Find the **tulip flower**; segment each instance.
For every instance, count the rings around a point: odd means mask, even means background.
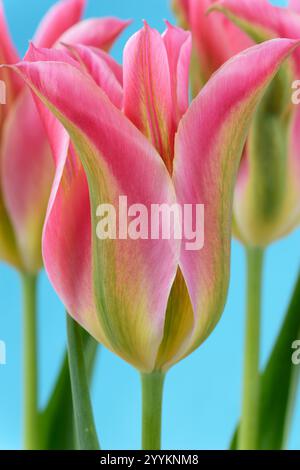
[[[281,74],[280,80],[258,113],[249,138],[240,170],[236,190],[234,205],[235,235],[247,246],[265,247],[274,241],[287,235],[300,224],[300,193],[298,160],[300,112],[298,108],[292,102],[292,84],[298,77],[300,69],[300,56],[298,51],[293,54],[293,63],[291,67]],[[253,2],[243,1],[236,2],[224,0],[215,5],[217,9],[224,12],[238,24],[243,24],[243,29],[248,31],[254,41],[260,41],[274,37],[300,38],[300,15],[294,11],[295,5],[299,7],[299,2],[293,2],[290,9],[284,9],[273,6],[267,1],[263,0]]]
[[[267,99],[252,128],[239,172],[234,201],[234,235],[246,246],[266,247],[274,241],[286,235],[300,224],[300,199],[296,158],[298,137],[298,115],[297,108],[291,104],[291,88],[293,81],[297,79],[297,73],[300,67],[300,53],[295,51],[293,69],[282,73],[273,91]],[[254,9],[254,3],[246,0],[176,0],[175,4],[183,13],[187,23],[193,33],[194,45],[198,61],[205,70],[204,78],[209,76],[238,51],[242,51],[252,44],[276,37],[298,38],[300,33],[299,18],[299,4],[297,0],[290,2],[289,8],[285,9],[273,6],[266,0],[256,0]],[[198,82],[203,75],[200,70],[192,69],[193,80]],[[268,162],[264,155],[268,152]],[[264,167],[260,165],[264,160]],[[265,124],[261,128],[263,120]],[[263,142],[267,145],[265,149]]]
[[[300,224],[300,197],[299,174],[299,109],[292,103],[293,83],[297,78],[300,67],[300,58],[299,51],[294,51],[292,63],[283,69],[257,112],[245,149],[238,176],[234,200],[234,235],[247,247],[248,259],[248,311],[243,413],[240,435],[240,448],[253,448],[256,444],[259,386],[259,345],[260,303],[261,289],[260,282],[264,249],[272,242],[287,235]],[[298,1],[290,2],[289,7],[284,9],[273,6],[266,0],[259,0],[253,2],[225,0],[215,3],[214,8],[218,13],[223,13],[237,26],[247,33],[253,42],[258,42],[275,37],[300,38],[300,14]]]
[[[193,40],[193,50],[191,75],[193,94],[196,95],[214,72],[229,59],[236,54],[251,46],[252,42],[246,34],[223,15],[219,13],[208,14],[208,10],[214,5],[217,0],[173,0],[173,6],[178,18],[180,24],[192,32]]]
[[[1,176],[0,195],[1,220],[0,243],[0,257],[20,270],[33,274],[37,273],[42,266],[41,245],[41,234],[51,187],[54,175],[54,167],[46,134],[31,97],[23,83],[9,72],[2,72],[0,77],[6,84],[7,105],[1,107],[0,133],[1,157]],[[85,0],[64,0],[52,8],[41,24],[34,38],[34,42],[41,47],[54,47],[64,41],[71,43],[76,42],[108,50],[114,41],[126,26],[127,22],[112,18],[86,20],[76,25],[82,16]],[[0,23],[1,29],[0,58],[2,63],[16,63],[19,59],[9,36],[5,22],[2,5],[0,3]]]
[[[299,51],[293,53],[293,63],[285,66],[281,71],[258,110],[250,130],[239,170],[234,196],[233,225],[233,234],[247,248],[248,274],[247,313],[243,417],[240,434],[240,444],[242,448],[255,448],[258,410],[259,354],[261,294],[261,282],[263,263],[263,251],[271,243],[287,235],[300,224],[300,194],[298,162],[299,122],[299,112],[292,102],[292,85],[297,76],[300,64]],[[276,37],[300,38],[300,13],[298,0],[291,2],[288,9],[274,7],[266,0],[249,1],[245,0],[188,0],[179,4],[193,33],[195,54],[206,73],[195,67],[192,72],[193,80],[201,87],[202,80],[216,69],[237,50],[244,50],[247,46],[247,42],[252,44]]]
[[[190,106],[188,102],[188,74],[191,39],[189,33],[169,25],[162,36],[146,24],[125,46],[122,81],[104,58],[86,46],[67,46],[68,53],[32,47],[26,56],[26,60],[13,67],[38,99],[40,111],[45,121],[56,162],[56,172],[43,233],[43,255],[46,271],[56,291],[72,317],[100,342],[141,371],[143,380],[144,416],[143,447],[155,449],[160,446],[160,416],[163,377],[169,368],[197,348],[210,334],[219,320],[226,300],[229,276],[230,247],[233,191],[245,138],[257,105],[281,64],[297,45],[297,41],[281,39],[271,41],[250,49],[228,62],[210,80]],[[151,204],[205,204],[205,242],[202,250],[188,251],[184,238],[181,242],[171,236],[167,239],[118,237],[101,240],[97,237],[98,210],[100,203],[118,207],[120,197],[126,195],[129,205],[141,204],[151,212]],[[55,119],[59,120],[70,136],[71,144],[67,135]]]
[[[24,321],[25,396],[25,422],[26,448],[37,448],[37,390],[35,313],[36,277],[43,264],[41,250],[42,231],[55,170],[47,135],[29,90],[18,76],[8,69],[1,69],[0,78],[6,89],[6,104],[0,106],[0,229],[0,259],[9,263],[22,273],[24,297]],[[118,36],[128,23],[114,18],[91,19],[80,22],[86,0],[63,0],[52,8],[41,23],[34,38],[35,43],[40,47],[59,48],[64,40],[71,44],[79,43],[108,50]],[[2,2],[0,2],[0,62],[11,64],[20,61],[12,43],[5,20]]]

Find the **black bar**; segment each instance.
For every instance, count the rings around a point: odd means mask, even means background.
[[[232,466],[240,469],[244,462],[249,463],[258,461],[262,463],[270,464],[270,452],[266,451],[246,451],[242,452],[234,451],[133,451],[123,451],[118,451],[30,451],[0,451],[0,465],[5,463],[12,464],[28,465],[34,463],[44,463],[49,464],[53,463],[79,465],[84,469],[91,465],[96,468],[102,465],[110,465],[114,466],[119,465],[126,468],[136,468],[147,465],[166,465],[170,466],[175,465],[191,466],[216,464],[222,466],[227,462]],[[276,451],[276,463],[285,465],[290,461],[298,464],[300,455],[300,451]]]

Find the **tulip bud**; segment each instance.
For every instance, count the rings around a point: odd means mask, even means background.
[[[234,235],[248,246],[264,247],[276,240],[288,234],[300,224],[300,202],[299,125],[300,113],[293,101],[293,84],[297,77],[297,73],[300,69],[300,57],[299,52],[295,52],[290,63],[284,65],[273,81],[257,111],[249,135],[240,168],[234,199]],[[265,0],[250,2],[246,0],[223,0],[215,3],[213,9],[224,14],[246,33],[250,36],[253,41],[258,42],[278,36],[294,38],[300,36],[300,16],[289,8],[285,9],[275,7]]]

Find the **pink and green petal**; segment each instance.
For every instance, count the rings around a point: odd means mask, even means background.
[[[283,109],[281,113],[274,116],[258,111],[248,140],[247,153],[243,159],[235,192],[234,205],[234,214],[235,220],[234,235],[247,245],[266,247],[274,241],[287,235],[300,224],[300,159],[299,146],[300,114],[297,109],[291,118],[287,119]]]
[[[192,43],[191,38],[191,34],[180,28],[172,26],[168,21],[167,24],[167,29],[163,35],[164,42],[168,56],[170,72],[173,104],[175,117],[174,118],[177,126],[181,118],[188,108],[189,104],[189,76],[191,53]]]
[[[298,120],[293,118],[293,109],[291,105],[291,86],[295,69],[286,64],[273,82],[257,113],[250,133],[246,152],[240,169],[235,193],[234,204],[234,235],[247,245],[258,246],[265,246],[280,238],[297,226],[299,210],[299,174],[296,170],[299,155],[294,150],[296,138],[290,146],[291,135],[295,136],[294,123]],[[265,34],[294,38],[300,37],[300,16],[289,10],[275,7],[267,2],[257,2],[257,8],[253,8],[253,4],[244,0],[236,4],[230,0],[224,0],[218,3],[225,13],[250,34],[260,40],[259,31],[265,30],[270,32]],[[294,55],[296,70],[300,71],[299,50],[295,50]]]
[[[3,198],[0,192],[0,218],[1,222],[0,229],[0,260],[8,263],[18,269],[22,269],[22,263],[21,258],[19,254],[12,226],[8,216],[6,208],[4,207]]]
[[[172,6],[175,13],[179,20],[179,24],[184,28],[188,28],[189,20],[189,0],[172,0]]]
[[[185,280],[179,267],[178,269],[169,298],[166,313],[163,339],[161,343],[156,361],[155,370],[167,371],[170,367],[183,358],[189,346],[189,343],[194,324],[194,317],[193,308]]]
[[[117,207],[119,195],[127,196],[129,205],[136,203],[144,204],[149,210],[151,204],[174,203],[175,197],[170,177],[160,157],[139,131],[110,102],[94,81],[67,63],[22,63],[16,68],[35,93],[63,124],[68,131],[87,175],[91,206],[91,225],[81,221],[77,213],[71,210],[67,215],[69,225],[78,223],[78,230],[72,229],[66,238],[64,231],[51,224],[51,208],[48,215],[43,242],[46,268],[55,288],[67,282],[69,288],[59,293],[66,306],[73,306],[70,312],[81,324],[119,355],[143,371],[151,371],[154,367],[158,351],[163,335],[167,302],[177,269],[178,253],[178,243],[171,240],[112,240],[100,241],[96,235],[96,209],[100,203],[110,203]],[[75,250],[68,250],[69,256],[81,257],[81,262],[92,266],[90,276],[93,282],[88,285],[78,282],[78,268],[74,269],[73,259],[67,262],[65,252],[61,253],[59,246],[63,243],[68,243],[70,236]],[[74,308],[73,297],[84,289],[88,291],[92,284],[89,303],[80,311]],[[85,252],[74,242],[79,232],[84,232],[83,240],[90,232],[91,242],[91,254]],[[97,307],[97,319],[89,322],[88,309],[95,311],[94,301]],[[72,198],[66,186],[66,193]]]
[[[171,81],[169,63],[166,48],[163,40],[160,34],[145,23],[144,28],[131,37],[126,46],[124,52],[123,64],[124,70],[124,113],[148,139],[158,151],[167,168],[171,173],[172,166],[175,128],[174,115],[171,90]]]
[[[188,251],[184,239],[182,247],[180,266],[187,284],[194,311],[194,327],[186,353],[190,352],[205,340],[217,323],[223,310],[228,290],[233,195],[242,152],[251,121],[260,99],[284,60],[293,52],[298,42],[286,39],[277,39],[249,49],[231,59],[213,76],[194,101],[183,118],[178,131],[175,144],[174,182],[180,204],[204,204],[205,208],[204,235],[204,248],[199,251]]]

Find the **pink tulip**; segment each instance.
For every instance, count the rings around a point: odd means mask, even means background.
[[[299,157],[300,141],[300,109],[292,100],[292,94],[297,91],[292,88],[294,81],[300,78],[300,53],[297,49],[293,55],[293,62],[284,66],[258,111],[250,132],[240,169],[234,200],[234,234],[246,245],[263,247],[288,234],[300,224],[300,161]],[[213,5],[217,12],[212,12],[211,16],[223,13],[233,22],[247,33],[254,43],[268,39],[278,37],[294,39],[300,37],[300,0],[291,1],[288,9],[273,6],[266,0],[222,0]]]
[[[215,71],[226,61],[234,55],[251,46],[251,41],[246,34],[220,13],[208,14],[209,8],[213,6],[216,0],[173,0],[174,7],[181,24],[192,32],[193,38],[192,77],[193,93],[197,94],[201,88]]]
[[[56,162],[56,172],[43,233],[43,254],[46,270],[55,289],[71,315],[100,342],[142,371],[165,370],[191,352],[205,340],[219,320],[226,299],[229,275],[230,247],[233,192],[242,149],[251,118],[262,95],[283,61],[297,45],[296,41],[278,39],[250,49],[228,62],[210,80],[190,106],[188,102],[188,71],[191,42],[189,33],[169,25],[163,36],[147,25],[132,37],[125,48],[123,78],[116,65],[102,53],[96,53],[92,47],[76,46],[58,51],[31,47],[26,60],[13,67],[40,101],[39,106],[48,130]],[[115,239],[99,240],[96,234],[97,219],[96,214],[99,203],[110,203],[117,207],[121,195],[127,195],[129,205],[139,203],[150,209],[150,204],[205,204],[205,244],[202,250],[188,251],[184,242],[173,239]],[[70,135],[71,145],[67,135],[53,116],[59,120]],[[41,102],[51,111],[51,115],[42,107]]]
[[[41,243],[42,229],[54,174],[54,166],[46,133],[31,95],[18,76],[7,69],[1,69],[0,78],[6,85],[7,105],[0,105],[0,144],[1,148],[0,213],[0,259],[7,261],[19,269],[34,274],[42,267]],[[60,41],[66,41],[72,44],[76,42],[107,50],[126,26],[127,22],[112,18],[86,20],[79,23],[85,4],[85,0],[63,0],[56,4],[48,13],[38,28],[34,40],[39,47],[55,48],[60,47]],[[0,2],[0,63],[14,64],[19,60],[9,35],[4,16],[2,2]]]

